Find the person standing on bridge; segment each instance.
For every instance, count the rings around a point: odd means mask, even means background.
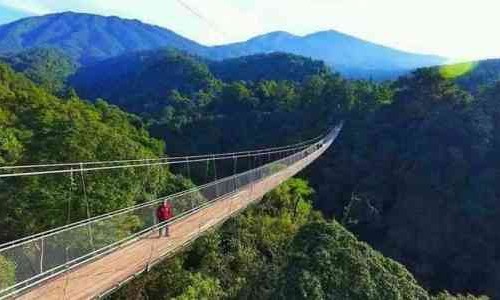
[[[161,227],[160,226],[159,233],[159,237],[162,237],[162,232],[166,233],[164,234],[167,238],[169,235],[169,227],[168,225],[162,226],[165,222],[169,221],[173,216],[173,210],[172,205],[167,201],[169,200],[165,200],[157,209],[156,214]]]

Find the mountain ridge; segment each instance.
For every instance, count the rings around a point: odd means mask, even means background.
[[[62,50],[82,64],[87,64],[128,52],[153,49],[169,46],[192,52],[203,52],[204,46],[177,34],[171,30],[132,19],[125,19],[114,16],[102,16],[94,14],[67,12],[24,18],[5,25],[0,26],[0,53],[18,52],[31,48],[57,48]]]
[[[19,52],[30,48],[49,47],[61,49],[83,65],[87,65],[125,53],[169,47],[207,58],[217,60],[277,52],[284,52],[324,61],[330,66],[348,77],[380,77],[381,72],[388,73],[390,78],[417,68],[443,64],[445,60],[438,56],[417,54],[394,49],[333,30],[320,31],[303,36],[294,35],[285,31],[276,31],[254,37],[246,41],[216,46],[207,46],[182,36],[169,29],[155,25],[151,25],[135,19],[125,19],[114,16],[102,16],[93,14],[70,12],[65,12],[25,18],[0,26],[0,55],[9,52]]]

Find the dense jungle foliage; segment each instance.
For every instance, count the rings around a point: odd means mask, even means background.
[[[332,149],[301,175],[316,192],[297,195],[295,190],[311,189],[303,181],[293,181],[267,196],[266,200],[195,243],[193,247],[118,293],[116,297],[195,299],[200,298],[299,298],[328,299],[337,297],[351,299],[425,299],[442,291],[500,297],[500,237],[496,232],[500,218],[498,181],[500,108],[500,83],[469,80],[467,85],[483,86],[473,91],[456,78],[447,77],[438,69],[421,69],[394,82],[380,84],[364,81],[349,81],[328,70],[305,68],[303,75],[285,80],[270,75],[264,80],[221,80],[206,62],[179,52],[178,51],[142,52],[128,59],[130,64],[119,63],[124,57],[102,63],[111,71],[109,81],[94,80],[91,69],[81,69],[73,78],[76,92],[95,102],[94,106],[84,102],[70,92],[63,100],[51,96],[5,68],[4,82],[0,98],[22,103],[39,114],[42,106],[38,103],[31,108],[28,100],[48,99],[47,109],[65,112],[21,119],[25,114],[8,107],[0,120],[4,127],[0,153],[6,164],[30,162],[157,156],[163,152],[161,144],[146,133],[165,141],[168,154],[219,152],[287,144],[315,136],[340,120],[345,120],[345,127]],[[6,224],[27,232],[63,223],[52,215],[32,224],[21,222],[22,216],[8,210],[13,204],[3,201],[6,208],[0,212],[11,218]],[[141,197],[140,182],[130,180],[122,182],[130,189],[97,212],[131,204]],[[306,218],[300,219],[278,202],[298,198],[308,203]],[[27,181],[18,201],[23,204],[33,197],[32,191],[45,183]],[[53,197],[41,200],[41,212],[53,204],[62,210],[66,196]],[[164,190],[178,179],[165,169],[164,182],[147,190]],[[124,113],[97,98],[102,98],[140,115],[141,119]],[[74,122],[67,112],[73,105],[82,110]],[[74,147],[82,151],[69,158],[65,147]],[[93,147],[102,143],[109,146],[108,154]],[[241,72],[231,62],[225,72]],[[434,297],[447,300],[453,297],[446,292]],[[15,87],[21,83],[29,87],[16,92]],[[313,209],[321,211],[329,221],[324,220]],[[339,223],[355,234],[348,233]]]
[[[64,93],[67,86],[67,80],[77,69],[77,65],[70,57],[66,56],[63,52],[56,49],[46,48],[37,48],[14,54],[0,56],[0,61],[1,61],[11,66],[15,71],[23,73],[28,78],[43,88],[55,94],[60,94]]]
[[[152,158],[164,155],[164,142],[151,138],[138,118],[102,101],[97,102],[93,105],[74,97],[66,99],[57,98],[44,90],[36,86],[22,75],[15,73],[5,65],[0,65],[0,165],[25,165],[35,163],[47,163],[125,159],[144,157]],[[82,183],[76,171],[73,177],[68,174],[0,179],[0,241],[4,242],[76,221],[88,217],[82,193]],[[86,177],[88,197],[91,201],[91,216],[132,205],[148,198],[149,194],[172,191],[182,188],[184,180],[173,175],[165,167],[148,171],[143,169],[113,170],[112,174],[96,172]]]

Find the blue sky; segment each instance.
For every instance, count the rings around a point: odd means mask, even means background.
[[[20,18],[28,16],[27,15],[27,13],[23,11],[18,10],[7,7],[0,6],[0,24],[2,24],[14,21]]]
[[[245,40],[256,35],[278,30],[282,30],[301,35],[323,30],[333,29],[375,42],[400,49],[414,52],[436,54],[457,59],[465,59],[491,57],[500,57],[500,41],[498,37],[500,0],[139,0],[0,0],[0,22],[6,22],[18,18],[22,15],[37,15],[70,10],[139,19],[146,22],[166,27],[203,44],[212,45]]]

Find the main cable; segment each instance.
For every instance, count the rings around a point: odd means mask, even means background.
[[[251,150],[235,152],[228,152],[216,154],[214,153],[197,155],[165,157],[155,158],[136,159],[122,160],[100,161],[79,162],[65,163],[39,164],[24,165],[14,166],[1,166],[0,170],[10,170],[30,168],[64,167],[73,166],[80,167],[81,163],[85,166],[91,165],[108,164],[131,163],[135,162],[152,161],[169,160],[173,161],[180,160],[193,159],[208,158],[226,156],[230,156],[244,154],[253,154],[270,151],[279,150],[301,146],[307,144],[311,144],[319,140],[325,136],[321,135],[314,138],[301,142],[289,145],[276,147],[272,147],[264,148],[256,150]]]

